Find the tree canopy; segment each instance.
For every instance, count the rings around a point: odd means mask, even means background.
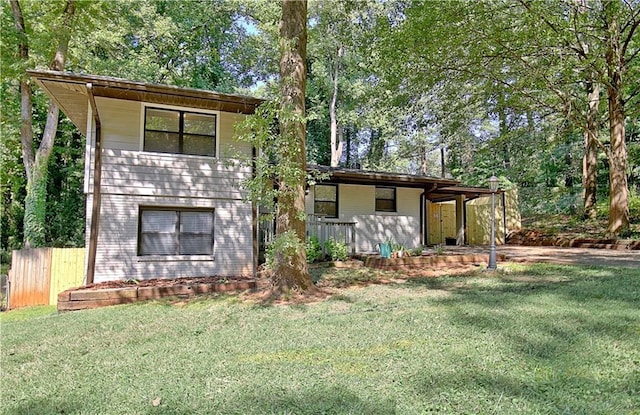
[[[307,12],[308,44],[305,60],[306,158],[311,163],[422,174],[451,176],[471,184],[484,184],[492,173],[500,177],[503,186],[519,186],[526,208],[538,209],[544,189],[559,189],[566,197],[552,208],[592,218],[605,199],[611,235],[627,235],[630,221],[638,220],[630,210],[640,182],[640,3],[635,0],[605,0],[461,1],[457,2],[310,0]],[[51,1],[15,0],[2,2],[1,52],[2,130],[0,182],[2,190],[2,249],[20,248],[25,240],[25,224],[35,223],[37,243],[78,246],[84,243],[82,176],[84,139],[63,116],[58,116],[40,91],[32,89],[25,68],[45,67],[228,92],[248,93],[272,99],[278,95],[281,2],[225,0],[179,2],[164,0],[107,1],[61,0]],[[41,146],[51,139],[50,157],[36,157]],[[25,145],[26,124],[32,123],[32,145]],[[30,171],[31,155],[45,163]],[[16,18],[16,6],[20,6],[23,24]],[[28,184],[35,171],[40,184]],[[32,193],[46,196],[30,199]]]

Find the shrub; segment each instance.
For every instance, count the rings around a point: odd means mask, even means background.
[[[294,231],[288,231],[278,236],[267,246],[265,252],[265,264],[268,269],[274,269],[278,267],[277,261],[289,261],[299,250],[304,248],[303,244],[297,236]]]
[[[327,253],[333,261],[340,260],[345,261],[348,257],[348,249],[347,245],[343,242],[337,242],[334,238],[330,238],[325,244],[325,248]]]
[[[319,240],[316,236],[311,236],[306,243],[306,259],[308,263],[312,263],[322,259],[323,254],[322,250],[322,246]]]

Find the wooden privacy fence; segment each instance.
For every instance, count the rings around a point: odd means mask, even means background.
[[[12,261],[9,273],[9,308],[39,305],[56,305],[58,293],[70,288],[82,285],[84,276],[84,268],[85,248],[38,248],[34,249],[14,250],[12,254]]]

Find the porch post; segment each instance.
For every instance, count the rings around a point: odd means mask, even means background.
[[[456,245],[460,246],[464,245],[465,236],[464,233],[464,205],[465,195],[456,195],[455,201],[456,209]]]

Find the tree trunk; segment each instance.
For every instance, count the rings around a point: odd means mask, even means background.
[[[615,8],[620,6],[615,1],[607,1],[604,6],[607,35],[607,44],[606,57],[608,81],[607,85],[610,134],[610,150],[609,154],[610,166],[610,205],[609,220],[607,232],[609,236],[617,236],[623,231],[629,228],[628,188],[626,172],[627,168],[627,150],[625,140],[624,102],[622,98],[623,84],[622,74],[625,65],[620,40],[620,28],[616,16]]]
[[[336,107],[337,103],[340,60],[343,52],[342,45],[337,50],[337,54],[333,68],[332,76],[333,88],[329,111],[330,119],[330,136],[331,156],[330,163],[331,167],[338,167],[340,159],[342,155],[344,143],[343,136],[339,131],[340,126],[337,117]]]
[[[587,86],[588,104],[586,120],[586,129],[584,133],[583,177],[584,203],[584,218],[595,219],[597,213],[596,209],[597,195],[597,146],[599,127],[599,113],[598,109],[600,90],[600,85],[588,81]]]
[[[346,129],[346,164],[348,168],[353,168],[352,163],[351,157],[352,149],[352,125],[349,125]]]
[[[306,290],[314,287],[307,269],[305,245],[306,235],[304,215],[305,209],[305,187],[306,167],[305,144],[306,133],[304,117],[305,113],[306,53],[307,35],[306,31],[307,9],[307,0],[282,0],[282,17],[280,23],[280,46],[281,50],[280,71],[281,114],[293,114],[280,118],[280,133],[290,145],[282,149],[282,162],[294,167],[298,174],[278,178],[281,194],[278,203],[276,218],[276,237],[293,232],[300,244],[294,252],[283,250],[275,253],[276,258],[272,277],[273,291],[280,292],[291,289]]]
[[[33,146],[33,138],[31,88],[25,74],[21,83],[21,135],[22,153],[27,179],[24,219],[24,243],[26,248],[43,246],[45,242],[45,229],[48,165],[52,150],[58,124],[59,109],[53,100],[49,100],[49,109],[42,139],[39,147],[34,155]],[[62,25],[59,35],[59,40],[56,52],[50,65],[50,69],[59,71],[63,70],[68,48],[71,32],[71,25],[76,9],[75,0],[68,0],[65,7],[62,18]],[[28,40],[21,8],[18,0],[10,0],[16,29],[20,38],[19,47],[20,58],[25,64],[28,60]]]

